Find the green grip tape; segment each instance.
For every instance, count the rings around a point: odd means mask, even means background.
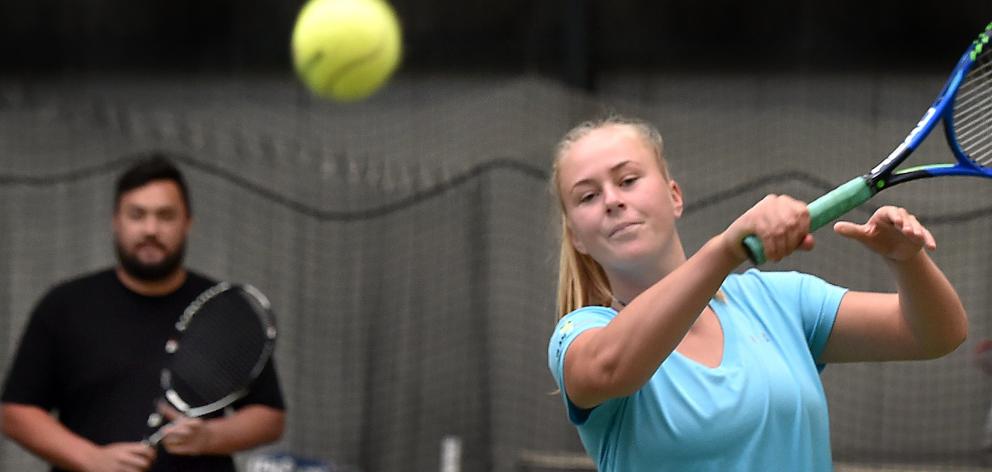
[[[766,262],[766,258],[764,252],[763,245],[760,239],[754,235],[747,235],[742,242],[742,243],[749,258],[756,267]]]
[[[808,205],[810,216],[810,232],[815,231],[870,199],[875,193],[865,177],[859,176],[840,186],[820,197]],[[749,235],[741,242],[750,259],[755,265],[762,265],[766,260],[761,240],[756,235]]]

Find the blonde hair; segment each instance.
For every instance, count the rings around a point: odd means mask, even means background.
[[[564,202],[559,190],[559,175],[561,159],[574,143],[596,130],[613,126],[622,126],[630,128],[649,146],[657,160],[660,170],[667,180],[669,175],[664,155],[664,141],[657,129],[646,121],[615,115],[610,115],[603,118],[583,122],[567,132],[555,148],[551,179],[551,191],[558,201],[559,219],[561,227],[561,242],[559,258],[559,276],[556,311],[558,319],[575,310],[584,306],[596,305],[607,306],[613,302],[614,298],[610,284],[602,266],[591,257],[576,250],[572,243],[571,232],[568,224]]]

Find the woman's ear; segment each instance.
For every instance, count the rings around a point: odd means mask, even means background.
[[[683,212],[684,204],[681,188],[675,180],[669,180],[669,193],[672,203],[674,213],[676,218],[680,218]]]

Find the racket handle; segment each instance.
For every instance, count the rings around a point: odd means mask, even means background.
[[[164,431],[165,427],[172,424],[171,422],[156,430],[153,434],[141,441],[143,445],[155,448],[161,441],[165,435]]]
[[[810,216],[810,233],[845,214],[870,199],[877,191],[870,186],[867,177],[859,176],[838,187],[807,205]],[[761,240],[755,235],[749,235],[741,242],[753,265],[762,265],[766,260]]]

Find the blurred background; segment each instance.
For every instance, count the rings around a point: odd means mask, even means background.
[[[60,280],[114,263],[109,227],[113,181],[132,152],[155,148],[176,152],[190,182],[196,221],[187,258],[190,267],[214,277],[249,282],[268,294],[277,310],[282,334],[276,356],[289,406],[287,434],[265,453],[293,455],[364,472],[439,471],[442,444],[457,444],[465,471],[590,470],[547,370],[546,351],[553,324],[557,234],[547,185],[552,147],[566,130],[581,120],[610,112],[644,117],[663,132],[673,173],[684,189],[688,207],[680,227],[688,251],[693,251],[768,192],[785,193],[807,200],[865,170],[897,145],[925,111],[964,48],[992,18],[988,0],[900,1],[547,1],[393,0],[403,28],[404,62],[386,87],[365,101],[342,105],[316,99],[293,76],[289,51],[290,31],[303,1],[246,0],[1,0],[0,19],[0,368],[5,372],[32,306],[48,287]],[[972,353],[979,340],[990,337],[992,192],[984,181],[941,179],[893,189],[851,215],[862,220],[877,206],[895,202],[919,214],[939,239],[935,256],[959,291],[972,318],[970,340],[947,358],[925,362],[829,366],[822,375],[830,403],[833,450],[840,470],[933,470],[983,467],[982,431],[992,396],[992,380],[977,368]],[[838,284],[864,290],[891,290],[884,269],[861,248],[822,231],[817,249],[766,269],[808,271]],[[44,466],[7,440],[0,443],[0,471],[45,470]],[[920,163],[952,159],[936,132],[909,161]]]
[[[620,0],[599,3],[588,0],[508,1],[398,0],[390,2],[403,21],[405,50],[404,73],[426,72],[527,74],[559,79],[589,88],[617,71],[750,71],[774,67],[784,72],[919,68],[947,65],[948,58],[961,50],[966,34],[984,21],[989,5],[981,0],[923,1],[910,6],[896,0],[819,2],[811,0],[754,2],[670,0],[666,1]],[[240,73],[244,71],[284,72],[289,64],[287,44],[294,20],[304,1],[166,0],[91,0],[71,3],[60,0],[4,1],[0,8],[2,68],[14,72],[47,72],[123,70]]]

